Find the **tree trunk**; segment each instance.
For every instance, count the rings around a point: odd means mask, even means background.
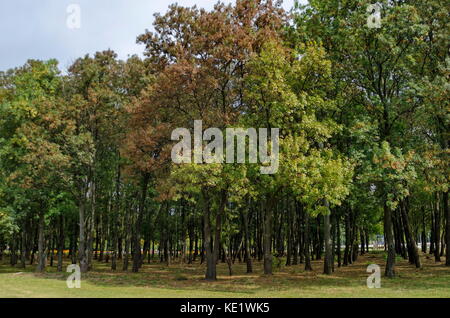
[[[304,244],[305,262],[305,271],[312,271],[313,269],[311,263],[310,241],[309,217],[309,216],[308,212],[303,210],[304,219],[305,227],[304,234],[304,238],[305,246]]]
[[[138,272],[141,265],[141,245],[140,241],[141,237],[141,228],[143,221],[146,197],[149,179],[150,178],[149,174],[145,173],[142,177],[141,186],[140,200],[138,210],[138,216],[135,223],[134,235],[133,244],[133,259],[132,272]]]
[[[324,241],[325,245],[324,268],[324,274],[328,275],[332,274],[333,268],[333,258],[332,249],[331,232],[330,211],[327,211],[325,215],[323,216],[324,218]],[[325,202],[325,207],[329,208],[328,202]]]
[[[210,203],[208,194],[205,190],[203,193],[204,205],[204,211],[203,215],[204,219],[204,247],[206,259],[206,268],[205,279],[211,281],[216,280],[216,262],[214,256],[213,248],[211,238]]]
[[[447,192],[443,192],[443,206],[446,219],[446,266],[450,266],[450,213],[448,203],[448,190]]]
[[[88,270],[88,261],[86,253],[86,240],[85,233],[86,235],[85,226],[85,213],[86,193],[84,187],[82,187],[81,194],[79,201],[79,246],[78,259],[80,263],[80,271],[85,274]]]
[[[38,253],[39,257],[38,262],[36,269],[37,272],[43,272],[45,268],[46,263],[45,242],[44,230],[45,222],[45,215],[43,211],[41,209],[39,216],[39,226],[38,249]]]
[[[21,249],[20,247],[21,253],[21,268],[26,268],[26,237],[27,235],[26,230],[25,230],[22,231],[21,240]],[[26,224],[26,221],[23,221],[24,225]],[[2,249],[1,246],[0,249]],[[25,225],[24,228],[25,229]],[[1,254],[1,250],[0,252]],[[1,257],[0,259],[1,261]]]
[[[350,218],[351,208],[349,207],[346,212],[345,215],[345,241],[344,260],[343,265],[346,266],[352,263],[350,255],[351,255],[351,233]]]
[[[290,266],[291,264],[292,253],[293,243],[292,234],[293,236],[292,225],[293,221],[292,220],[292,213],[289,205],[288,203],[286,207],[287,211],[287,245],[286,266]]]
[[[385,272],[385,276],[391,278],[395,277],[395,252],[394,233],[392,219],[392,213],[390,209],[387,204],[387,200],[385,197],[384,204],[384,228],[386,239],[388,254]]]
[[[422,234],[421,236],[422,246],[421,248],[423,253],[426,253],[427,251],[427,238],[426,231],[425,214],[425,209],[423,206],[421,210],[422,216]]]
[[[131,234],[131,220],[130,213],[128,210],[128,206],[126,206],[124,212],[125,213],[124,220],[125,225],[124,226],[125,230],[124,237],[124,247],[123,264],[122,268],[123,272],[128,270],[129,262],[129,258]]]
[[[213,247],[214,261],[216,265],[218,263],[220,250],[222,247],[221,240],[222,222],[225,208],[227,200],[227,192],[224,190],[222,190],[220,196],[220,204],[216,215],[215,232],[215,238],[213,243]]]
[[[58,248],[58,260],[57,271],[60,272],[62,271],[63,265],[64,242],[64,219],[63,215],[60,215],[59,220],[59,229]]]
[[[253,272],[251,255],[250,250],[250,239],[248,223],[248,216],[246,212],[245,214],[243,209],[241,209],[241,216],[243,224],[244,233],[244,237],[245,245],[244,243],[245,249],[245,254],[244,259],[245,257],[247,273],[251,273]]]
[[[272,237],[272,228],[273,208],[275,204],[275,200],[269,196],[267,199],[267,203],[265,212],[263,230],[264,234],[263,235],[263,242],[264,264],[264,275],[272,275],[272,253],[271,249]]]
[[[340,221],[340,215],[336,215],[336,237],[337,235],[336,243],[337,255],[337,259],[338,267],[341,267],[341,240]]]
[[[435,215],[435,224],[434,237],[435,235],[434,244],[434,250],[435,262],[440,262],[440,236],[441,220],[439,202],[439,194],[437,193],[436,192],[435,199],[436,197],[434,209]]]
[[[415,264],[416,268],[420,268],[421,267],[421,263],[416,242],[413,236],[411,228],[409,221],[408,210],[408,202],[406,198],[401,204],[400,208],[402,215],[403,223],[406,237],[408,241],[409,251],[409,255],[414,264]]]

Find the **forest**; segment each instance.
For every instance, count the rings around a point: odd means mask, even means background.
[[[76,59],[65,71],[56,60],[28,60],[24,65],[0,72],[0,263],[21,270],[65,272],[67,264],[79,264],[82,274],[94,272],[99,266],[118,275],[143,272],[150,263],[160,267],[199,265],[207,283],[235,275],[240,264],[246,272],[274,276],[279,268],[289,267],[331,275],[377,249],[383,254],[382,274],[388,279],[398,276],[397,264],[405,261],[412,270],[426,268],[429,260],[448,272],[450,260],[450,214],[448,205],[450,118],[449,113],[450,37],[448,0],[382,0],[380,27],[368,27],[370,0],[310,0],[307,5],[296,4],[289,12],[277,0],[239,0],[229,5],[218,2],[212,10],[171,4],[164,14],[155,14],[152,32],[144,29],[137,39],[143,49],[143,56],[134,55],[122,61],[112,48]],[[204,130],[213,127],[224,131],[231,127],[279,128],[279,168],[275,174],[260,174],[260,164],[247,160],[243,163],[174,163],[171,158],[173,129],[182,127],[193,130],[195,120],[202,120]]]

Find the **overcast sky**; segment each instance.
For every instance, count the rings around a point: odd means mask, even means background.
[[[29,59],[44,59],[56,58],[60,63],[60,67],[65,69],[77,58],[86,54],[110,48],[117,52],[120,58],[125,58],[129,55],[142,53],[144,47],[136,44],[136,37],[147,29],[152,29],[153,14],[157,12],[165,13],[169,4],[176,2],[184,6],[196,5],[210,10],[217,1],[205,0],[63,0],[0,0],[0,70],[4,70],[24,64]],[[81,23],[80,28],[70,29],[67,25],[67,21],[72,11],[68,13],[67,9],[70,4],[78,4],[80,9]],[[294,0],[284,0],[284,8],[289,9],[293,6]],[[235,2],[232,0],[222,0],[226,3]]]

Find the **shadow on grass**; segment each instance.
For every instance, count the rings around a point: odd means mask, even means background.
[[[280,266],[272,276],[264,276],[261,271],[262,265],[259,261],[254,263],[255,273],[246,274],[246,264],[237,262],[232,268],[236,276],[229,277],[226,264],[218,264],[218,281],[208,282],[203,279],[205,266],[198,263],[192,265],[178,264],[168,267],[158,263],[144,264],[139,273],[135,273],[120,271],[111,271],[109,263],[94,262],[94,270],[82,275],[82,280],[101,287],[130,287],[161,288],[180,291],[200,290],[210,292],[218,292],[230,295],[236,293],[251,296],[265,291],[276,292],[287,292],[291,290],[313,291],[322,290],[334,290],[361,291],[366,288],[366,280],[369,275],[366,271],[367,265],[373,263],[381,265],[383,273],[384,255],[383,251],[359,257],[356,263],[344,267],[336,268],[334,273],[329,276],[322,274],[323,261],[313,261],[314,272],[304,272],[304,264],[289,266]],[[450,291],[450,269],[442,264],[435,264],[424,257],[424,268],[420,270],[416,269],[406,261],[400,260],[397,267],[398,277],[392,279],[382,278],[382,288],[396,291],[407,290],[412,291],[441,290]],[[47,267],[46,272],[41,274],[35,273],[34,277],[45,279],[65,280],[71,273],[57,272],[55,267]],[[34,273],[35,266],[28,266],[24,269],[10,266],[4,263],[0,267],[0,274],[23,275],[20,273]],[[63,270],[70,264],[67,260],[63,266]]]

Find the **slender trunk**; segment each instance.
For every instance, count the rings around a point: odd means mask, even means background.
[[[268,275],[272,275],[272,253],[271,249],[272,237],[272,228],[273,208],[275,205],[275,201],[272,197],[268,197],[267,202],[264,220],[263,235],[263,241],[264,263],[264,274]]]
[[[303,264],[305,260],[305,228],[304,230],[305,224],[305,219],[303,211],[298,201],[295,201],[296,210],[298,215],[298,230],[299,244],[299,248],[300,264]]]
[[[38,262],[36,269],[37,272],[43,272],[45,268],[46,263],[45,242],[44,230],[45,222],[45,216],[43,211],[41,209],[39,216],[39,228],[38,249],[38,253],[39,257]]]
[[[63,263],[64,242],[64,219],[63,215],[60,215],[59,220],[59,230],[58,249],[58,260],[57,271],[60,272],[62,271]]]
[[[232,266],[231,251],[231,243],[230,246],[227,250],[227,248],[224,244],[223,249],[224,256],[227,264],[227,265],[229,273],[229,276],[233,276]]]
[[[141,265],[141,246],[140,242],[141,236],[141,228],[143,221],[145,205],[147,191],[149,179],[149,174],[144,174],[142,178],[141,185],[141,189],[140,200],[138,210],[138,216],[135,222],[134,234],[133,243],[133,259],[132,272],[138,272]]]
[[[426,231],[425,214],[425,209],[422,205],[421,214],[422,212],[422,232],[421,236],[422,246],[421,248],[423,253],[426,253],[427,251],[427,238]]]
[[[87,237],[86,235],[87,244],[86,249],[88,270],[92,269],[93,250],[94,228],[94,222],[96,206],[96,182],[93,180],[90,184],[89,196],[90,200],[89,211],[89,215],[87,219]]]
[[[450,266],[450,213],[448,203],[448,190],[447,192],[443,192],[443,206],[446,219],[446,266]]]
[[[130,238],[131,228],[130,212],[128,210],[128,206],[126,206],[124,212],[125,213],[124,220],[125,226],[124,224],[125,229],[124,238],[124,246],[123,261],[123,265],[122,269],[123,271],[127,271],[128,270],[129,260],[130,242],[131,236]]]
[[[309,216],[307,211],[305,211],[305,232],[304,230],[305,238],[305,271],[312,271],[313,269],[311,263],[310,241],[310,235],[309,220]]]
[[[395,254],[394,235],[392,219],[392,214],[391,210],[388,205],[385,197],[384,204],[384,228],[386,239],[388,254],[385,272],[385,275],[390,278],[395,277]]]
[[[219,253],[222,246],[221,241],[222,222],[225,208],[227,199],[227,194],[225,190],[221,190],[220,204],[217,213],[216,217],[215,232],[215,238],[213,243],[213,247],[214,261],[216,265],[219,259]]]
[[[413,236],[411,228],[409,221],[408,210],[408,201],[403,201],[400,208],[402,215],[403,223],[406,237],[408,241],[409,251],[409,253],[411,257],[411,261],[415,264],[416,268],[420,268],[421,267],[421,263],[416,242]]]
[[[331,252],[332,268],[333,273],[335,269],[335,264],[336,244],[336,212],[334,213],[332,213],[330,217],[331,219]]]
[[[350,218],[351,208],[349,207],[346,212],[345,217],[345,244],[344,257],[344,261],[343,265],[346,266],[350,264],[351,264],[350,250],[351,248],[351,235],[350,230],[351,232],[350,222]]]
[[[194,240],[194,233],[193,223],[191,219],[188,223],[189,224],[188,227],[189,245],[188,252],[188,264],[192,264],[193,260],[193,256]]]
[[[435,229],[434,233],[435,237],[434,254],[435,258],[435,262],[439,262],[441,261],[440,256],[440,237],[441,223],[441,219],[439,201],[439,195],[437,192],[435,195],[435,210],[434,208],[435,214]]]
[[[361,228],[360,233],[360,243],[361,247],[360,248],[360,255],[364,255],[366,253],[365,248],[365,235],[364,228]]]
[[[341,236],[340,225],[339,220],[340,222],[340,216],[338,215],[336,215],[336,234],[337,238],[336,242],[337,256],[338,267],[341,267]]]
[[[358,242],[358,232],[359,228],[358,227],[355,223],[355,219],[353,219],[353,227],[354,227],[352,231],[353,232],[352,243],[353,248],[351,258],[352,256],[352,263],[353,263],[357,261],[359,245]]]
[[[332,274],[333,268],[333,257],[332,250],[331,231],[330,212],[328,211],[323,215],[324,221],[324,241],[325,245],[324,268],[324,274],[328,275]],[[325,206],[328,208],[329,207],[328,202],[325,202]]]
[[[211,236],[210,205],[208,193],[207,194],[205,190],[203,193],[204,203],[204,211],[203,215],[204,219],[203,223],[204,227],[204,248],[206,256],[206,268],[205,279],[211,281],[216,280],[216,264],[214,256],[212,243],[211,240]]]
[[[367,228],[365,230],[366,249],[366,252],[369,252],[369,241],[370,237],[369,236],[369,232]]]
[[[248,223],[248,216],[246,212],[245,214],[242,208],[241,211],[241,216],[243,223],[245,247],[245,254],[244,259],[245,257],[247,273],[251,273],[253,272],[251,255],[250,252],[250,239]]]
[[[17,250],[16,243],[16,234],[13,234],[12,238],[10,245],[10,251],[11,255],[10,260],[10,264],[11,266],[15,266],[17,263],[17,255],[16,248]]]
[[[86,249],[85,226],[85,211],[86,195],[84,186],[82,190],[81,189],[82,194],[79,200],[79,246],[78,259],[80,263],[80,271],[85,274],[88,270],[88,261],[86,253]]]
[[[289,205],[285,208],[287,208],[287,245],[286,266],[290,266],[291,265],[292,251],[293,246],[292,241],[292,232],[293,234],[292,227],[292,215],[290,206]]]
[[[199,252],[199,242],[198,233],[194,228],[194,249],[193,262],[195,262]]]
[[[432,202],[431,207],[431,220],[430,239],[430,245],[429,254],[432,255],[434,254],[435,236],[435,223],[434,202]]]
[[[20,267],[22,268],[26,268],[26,231],[24,231],[26,230],[22,231],[21,240],[21,249],[20,247],[21,253],[21,263]],[[27,221],[24,221],[24,225],[26,222]],[[1,261],[1,257],[0,259]],[[0,248],[1,249],[1,246]],[[0,252],[1,254],[1,251]]]

